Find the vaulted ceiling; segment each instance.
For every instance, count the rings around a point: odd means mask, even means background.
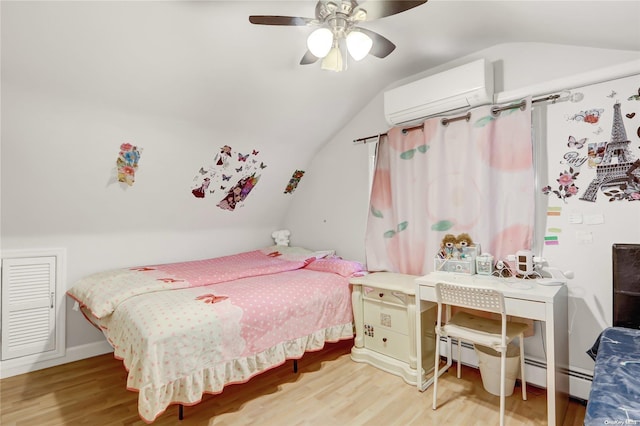
[[[385,60],[370,56],[359,62],[349,62],[346,72],[336,73],[321,70],[319,64],[301,66],[299,62],[306,50],[306,38],[313,28],[251,25],[248,15],[279,15],[313,17],[316,1],[235,0],[231,1],[172,1],[100,2],[88,1],[2,2],[2,84],[12,84],[55,96],[84,100],[135,113],[167,116],[200,123],[241,138],[300,143],[298,135],[304,135],[304,143],[313,148],[325,142],[374,96],[393,82],[460,57],[501,43],[520,42],[539,42],[612,49],[640,51],[640,1],[468,1],[434,0],[406,12],[362,25],[383,35],[398,46]]]

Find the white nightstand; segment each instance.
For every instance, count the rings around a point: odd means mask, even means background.
[[[428,369],[422,371],[418,381],[417,366],[415,280],[418,276],[386,272],[378,272],[361,277],[351,278],[350,283],[352,287],[352,300],[356,335],[350,358],[357,362],[364,362],[401,377],[409,384],[415,385],[422,382],[424,376],[432,370],[427,367],[433,363],[435,347],[435,338],[434,329],[437,307],[435,303],[428,304],[423,302],[421,306],[422,354],[423,360],[422,365]]]

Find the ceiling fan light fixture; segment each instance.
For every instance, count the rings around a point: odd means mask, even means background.
[[[331,71],[338,72],[345,70],[345,64],[342,53],[339,47],[335,44],[334,46],[324,58],[322,61],[321,66],[322,69]]]
[[[354,60],[359,61],[366,57],[370,51],[372,47],[373,43],[372,39],[366,34],[360,31],[354,30],[347,35],[346,40],[347,48],[350,54]]]
[[[362,60],[365,56],[370,55],[383,59],[393,52],[396,47],[392,42],[380,34],[365,28],[356,26],[362,23],[402,13],[428,2],[425,0],[379,0],[366,2],[363,9],[359,4],[363,0],[317,0],[315,11],[315,18],[273,15],[249,15],[249,23],[261,25],[288,26],[314,26],[318,28],[307,36],[307,50],[300,61],[300,65],[306,65],[315,63],[330,56],[326,61],[323,60],[322,68],[337,71],[345,70],[350,56],[357,61]]]
[[[327,28],[323,27],[317,29],[311,33],[307,39],[307,46],[310,52],[315,56],[319,58],[323,58],[327,56],[332,47],[334,37],[332,31]]]

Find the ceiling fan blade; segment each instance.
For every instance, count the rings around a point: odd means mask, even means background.
[[[309,51],[307,51],[300,61],[300,65],[305,65],[314,63],[320,59],[314,55]]]
[[[377,33],[370,30],[364,28],[358,27],[357,30],[367,35],[372,39],[373,43],[372,47],[369,54],[375,56],[379,58],[384,58],[390,54],[395,49],[396,45],[383,36]]]
[[[249,21],[254,24],[265,25],[293,26],[305,26],[310,24],[314,22],[314,20],[310,18],[297,17],[281,16],[257,15],[249,16]]]
[[[427,2],[427,0],[406,1],[402,0],[389,0],[385,1],[371,0],[358,7],[365,10],[367,16],[366,20],[369,21],[397,14],[421,5]]]

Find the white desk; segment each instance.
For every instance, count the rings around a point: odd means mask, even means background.
[[[470,275],[442,272],[434,272],[416,279],[416,302],[435,302],[435,283],[441,282],[494,288],[504,293],[506,314],[544,322],[544,331],[546,354],[547,413],[548,425],[562,425],[568,404],[569,386],[568,368],[569,364],[568,331],[568,314],[567,286],[545,286],[537,284],[534,280],[517,280],[513,278],[501,278],[479,275]],[[418,390],[423,391],[434,382],[433,377],[418,384]],[[421,324],[418,320],[416,324],[417,348],[420,352]],[[517,288],[518,283],[525,283],[534,287],[527,289]],[[417,358],[417,368],[420,372],[422,358],[419,352]],[[447,367],[433,374],[442,374]],[[515,280],[515,285],[508,285]]]

